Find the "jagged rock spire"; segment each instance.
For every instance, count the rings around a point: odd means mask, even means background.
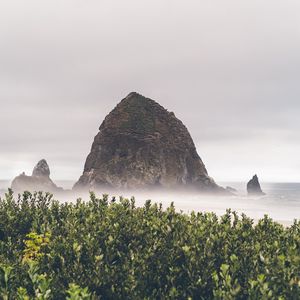
[[[258,178],[259,177],[255,174],[249,182],[248,181],[247,187],[247,191],[249,195],[264,195],[266,194],[262,191]]]
[[[45,159],[41,159],[34,168],[32,174],[32,176],[39,177],[49,177],[50,175],[50,170],[47,161]]]

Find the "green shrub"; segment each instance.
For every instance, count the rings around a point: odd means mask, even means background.
[[[300,222],[295,221],[293,225],[287,228],[273,221],[266,216],[255,225],[252,220],[244,215],[240,217],[229,209],[224,216],[218,217],[213,213],[177,213],[173,204],[164,210],[161,205],[147,201],[143,207],[136,207],[134,199],[121,199],[117,202],[109,200],[108,195],[98,198],[92,193],[87,203],[79,199],[76,203],[60,203],[52,199],[50,194],[36,193],[32,194],[27,192],[15,200],[13,194],[10,190],[0,202],[0,299],[247,299],[300,299]]]

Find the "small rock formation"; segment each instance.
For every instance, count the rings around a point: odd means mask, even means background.
[[[34,168],[31,176],[27,176],[24,172],[15,178],[12,182],[11,187],[13,191],[21,192],[25,191],[34,191],[53,192],[62,191],[63,189],[56,186],[50,178],[50,170],[48,165],[45,159],[41,159],[38,163]]]
[[[249,195],[264,195],[266,194],[262,191],[257,175],[254,175],[252,179],[248,182],[247,187],[248,196]]]
[[[116,189],[139,189],[155,187],[167,188],[182,187],[194,188],[200,191],[211,192],[220,192],[229,193],[224,189],[218,186],[208,174],[204,165],[196,150],[194,143],[187,129],[180,120],[176,118],[173,112],[169,112],[155,101],[133,92],[120,102],[106,117],[101,125],[92,145],[91,151],[86,160],[83,174],[73,188],[80,188],[95,189],[104,187]]]
[[[33,177],[42,177],[49,178],[50,176],[50,170],[48,165],[45,159],[43,159],[38,162],[38,163],[34,168],[32,174]]]

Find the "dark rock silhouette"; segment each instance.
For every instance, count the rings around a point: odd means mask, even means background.
[[[116,106],[105,119],[101,125],[92,145],[91,151],[86,160],[83,174],[73,188],[87,188],[92,189],[104,187],[110,188],[129,189],[159,187],[163,188],[188,187],[203,191],[226,192],[225,189],[219,187],[209,175],[204,165],[196,150],[194,143],[187,129],[180,120],[175,117],[174,113],[170,112],[154,101],[135,92],[131,93]]]
[[[11,187],[13,191],[21,192],[25,191],[34,191],[53,192],[62,191],[63,189],[56,186],[50,178],[50,170],[46,160],[42,159],[38,163],[34,168],[31,176],[26,175],[24,172],[13,180]]]
[[[247,187],[248,196],[249,195],[264,195],[266,194],[262,191],[257,175],[254,175],[252,179],[248,182]]]
[[[46,160],[44,159],[43,159],[38,162],[38,163],[34,168],[32,174],[32,176],[37,177],[45,177],[49,178],[50,176],[50,170]]]

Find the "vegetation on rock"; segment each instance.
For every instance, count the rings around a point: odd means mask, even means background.
[[[79,199],[76,203],[60,203],[52,199],[50,194],[36,193],[32,194],[27,192],[15,199],[11,190],[0,202],[0,299],[7,299],[300,299],[300,222],[295,221],[293,225],[287,228],[273,221],[266,216],[255,225],[252,220],[243,215],[239,217],[236,213],[229,210],[221,218],[212,213],[195,213],[187,214],[176,212],[174,204],[164,210],[161,205],[147,201],[143,207],[136,207],[134,199],[109,200],[108,195],[98,198],[92,193],[87,203]]]

